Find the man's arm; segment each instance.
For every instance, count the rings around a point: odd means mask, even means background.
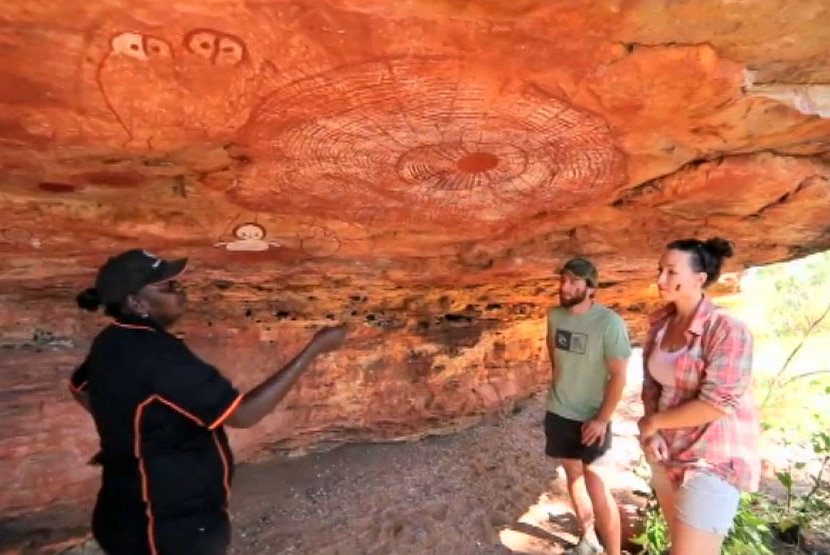
[[[622,318],[616,315],[611,324],[607,325],[603,333],[603,349],[604,357],[609,374],[609,380],[606,386],[604,399],[595,419],[606,424],[610,421],[617,406],[621,400],[626,383],[628,361],[631,355],[631,349],[627,326]]]
[[[546,318],[546,345],[551,366],[551,387],[556,386],[557,372],[555,362],[555,357],[556,347],[553,339],[554,335],[552,332],[554,324],[553,324],[551,312],[549,311]]]
[[[556,384],[556,380],[557,376],[556,374],[555,357],[555,347],[549,333],[546,338],[546,344],[550,362],[551,368],[552,386]]]
[[[631,351],[627,328],[625,322],[617,315],[614,320],[604,329],[602,339],[602,347],[609,378],[605,388],[603,402],[593,419],[583,424],[582,431],[583,444],[590,445],[596,443],[603,444],[608,429],[608,425],[622,397],[626,382],[628,357],[629,359]]]
[[[603,402],[599,410],[593,419],[584,423],[582,429],[582,443],[589,446],[595,443],[602,444],[604,443],[608,425],[622,397],[626,382],[628,358],[616,358],[606,361],[609,373],[609,379],[606,386]]]
[[[628,359],[622,358],[616,358],[606,362],[609,373],[609,380],[606,387],[603,403],[595,418],[595,419],[607,424],[611,419],[616,408],[622,397],[626,383]]]

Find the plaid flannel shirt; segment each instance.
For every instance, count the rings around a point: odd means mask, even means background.
[[[654,380],[648,368],[648,362],[658,334],[675,312],[673,303],[651,315],[649,330],[643,353],[644,375],[642,397],[646,415],[676,407],[693,399],[699,399],[726,413],[720,418],[705,425],[660,431],[668,445],[668,460],[663,463],[667,472],[676,484],[682,483],[690,472],[703,471],[715,474],[742,491],[756,491],[760,481],[761,465],[757,449],[760,427],[752,392],[752,362],[753,338],[747,327],[715,306],[708,297],[704,297],[699,306],[686,333],[688,349],[675,361],[675,387],[665,388]]]

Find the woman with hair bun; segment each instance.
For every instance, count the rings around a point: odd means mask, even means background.
[[[347,335],[344,326],[321,328],[296,356],[244,395],[213,366],[201,360],[167,329],[186,311],[186,294],[178,280],[188,259],[166,260],[138,248],[110,258],[98,271],[95,286],[76,296],[79,307],[93,312],[101,306],[114,321],[97,335],[85,361],[74,371],[69,383],[75,399],[91,414],[100,439],[100,451],[93,460],[102,466],[101,486],[92,516],[93,536],[108,555],[225,555],[230,543],[230,523],[227,509],[234,468],[233,458],[224,427],[247,428],[259,422],[275,408],[317,356],[339,349]]]
[[[761,469],[757,446],[760,427],[752,392],[752,362],[753,338],[746,325],[715,306],[704,290],[718,279],[725,258],[732,256],[733,248],[728,241],[716,237],[708,240],[684,239],[669,243],[659,262],[657,286],[665,306],[650,317],[650,327],[643,353],[644,375],[642,394],[645,415],[639,422],[641,444],[652,471],[651,483],[668,524],[672,555],[717,555],[737,512],[741,492],[757,491]]]

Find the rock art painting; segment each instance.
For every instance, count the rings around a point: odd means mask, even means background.
[[[208,29],[197,29],[189,32],[185,35],[183,43],[187,51],[208,60],[211,64],[221,66],[236,66],[244,62],[247,57],[247,50],[243,41],[237,37],[229,34]]]
[[[236,239],[229,242],[219,242],[213,246],[224,248],[229,251],[257,252],[267,250],[271,247],[280,247],[280,243],[265,240],[266,234],[265,228],[258,224],[253,222],[247,222],[238,226],[233,230],[233,234]]]
[[[159,59],[171,59],[173,56],[172,47],[162,38],[131,32],[125,32],[119,34],[112,38],[111,43],[111,53],[117,56],[123,56],[141,61],[147,61],[154,58]]]
[[[13,553],[61,552],[35,544],[59,539],[43,529],[49,506],[83,519],[54,531],[87,533],[87,511],[98,487],[100,469],[85,464],[98,447],[94,424],[67,392],[66,381],[105,319],[80,312],[71,297],[89,286],[101,261],[126,248],[147,247],[164,256],[189,256],[196,271],[186,275],[195,311],[179,327],[194,350],[244,389],[287,360],[323,323],[348,322],[351,332],[342,354],[321,359],[274,417],[232,438],[241,462],[353,441],[393,441],[454,429],[544,388],[550,367],[544,350],[545,310],[556,300],[556,270],[571,255],[589,256],[604,276],[598,300],[622,313],[635,340],[642,340],[658,298],[652,286],[656,261],[668,240],[721,235],[736,243],[727,273],[830,249],[830,119],[825,119],[830,98],[829,0],[736,1],[644,1],[222,0],[58,2],[8,0],[3,4],[0,76],[0,210],[0,339],[35,349],[0,349],[0,477],[0,543]],[[379,541],[295,546],[301,553],[339,552],[430,553],[404,541],[386,513]],[[275,536],[251,533],[237,553],[287,552],[291,546]],[[452,544],[433,545],[435,553],[483,552],[487,546]],[[41,348],[38,329],[72,342],[75,347]],[[32,525],[19,545],[5,537],[28,523]],[[443,496],[434,486],[423,495]],[[31,510],[33,520],[14,518]]]
[[[334,255],[340,250],[342,243],[337,234],[331,229],[324,226],[311,224],[303,227],[299,230],[297,237],[299,241],[300,250],[307,255],[314,258],[322,258]]]
[[[252,177],[231,192],[231,200],[244,207],[264,211],[300,209],[312,199],[318,214],[348,219],[372,210],[372,221],[398,221],[403,218],[432,223],[454,222],[461,218],[496,221],[545,209],[570,207],[619,184],[624,173],[623,160],[604,121],[528,83],[499,82],[465,62],[442,58],[407,58],[367,62],[333,69],[292,83],[277,90],[258,107],[241,133],[261,162],[251,168]]]
[[[228,228],[233,227],[230,240],[217,242],[212,246],[224,249],[230,252],[263,252],[273,248],[284,248],[300,251],[307,256],[314,258],[331,256],[340,250],[342,242],[333,230],[321,225],[306,223],[299,224],[282,230],[273,236],[276,238],[272,240],[264,225],[255,221],[244,221],[234,226],[239,216],[232,219]]]
[[[192,30],[147,33],[130,30],[121,31],[111,35],[105,52],[96,69],[95,81],[104,102],[126,134],[125,147],[156,149],[175,145],[184,140],[230,133],[243,124],[254,104],[259,83],[256,77],[261,73],[253,66],[244,40],[228,32],[207,28],[197,28]]]

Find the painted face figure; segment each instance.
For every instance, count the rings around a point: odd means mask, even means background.
[[[239,225],[234,232],[234,234],[238,239],[243,240],[260,241],[264,239],[266,230],[257,224],[249,223]]]
[[[223,247],[229,251],[244,251],[249,252],[266,251],[272,246],[282,246],[278,243],[274,242],[265,241],[266,231],[262,226],[256,223],[249,222],[236,227],[233,233],[237,240],[229,242],[217,243],[215,247]]]

